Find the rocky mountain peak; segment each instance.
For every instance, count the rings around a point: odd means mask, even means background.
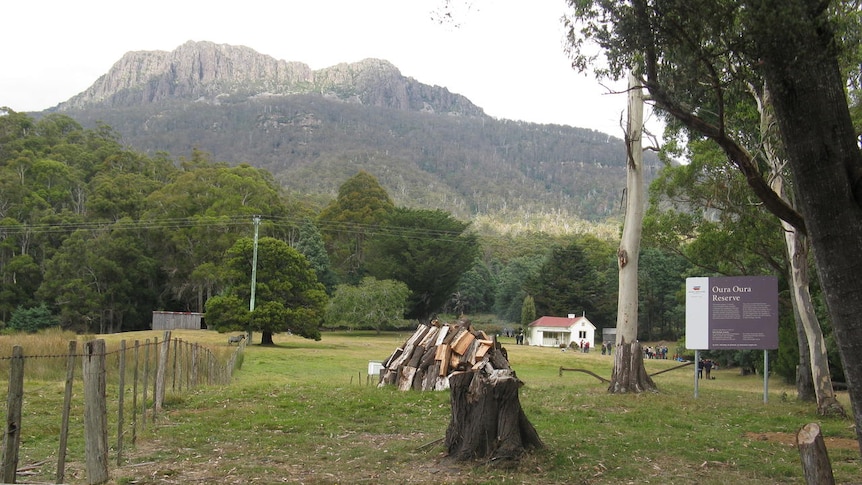
[[[59,111],[97,106],[110,107],[132,106],[176,99],[219,104],[226,99],[243,99],[255,96],[287,96],[297,94],[312,94],[342,101],[404,110],[437,112],[468,116],[484,116],[484,112],[465,97],[449,92],[446,88],[426,85],[402,75],[396,66],[382,59],[367,59],[354,63],[344,63],[314,71],[304,63],[279,60],[244,46],[188,41],[172,51],[136,51],[127,53],[88,89],[58,106]]]

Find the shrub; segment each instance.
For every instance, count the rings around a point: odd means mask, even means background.
[[[56,326],[59,324],[59,320],[50,311],[44,303],[36,307],[28,308],[17,308],[12,314],[8,324],[8,328],[19,331],[34,333],[40,330]]]

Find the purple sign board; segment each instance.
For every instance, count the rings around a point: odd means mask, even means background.
[[[706,350],[739,349],[778,349],[778,337],[777,278],[770,276],[742,276],[740,277],[695,277],[686,279],[686,345],[687,349]]]

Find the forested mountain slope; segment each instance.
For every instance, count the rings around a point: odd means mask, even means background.
[[[269,170],[288,191],[322,203],[334,197],[339,185],[362,168],[375,176],[399,205],[444,209],[464,219],[488,214],[503,218],[523,219],[547,214],[598,221],[619,215],[625,172],[625,151],[621,140],[593,130],[492,119],[467,99],[438,86],[429,86],[404,76],[388,62],[374,59],[313,71],[301,63],[276,60],[245,47],[191,41],[171,52],[129,52],[89,89],[54,108],[90,127],[103,123],[115,128],[129,147],[149,153],[165,151],[176,157],[188,157],[194,148],[210,153],[213,159],[235,164],[244,162]],[[650,157],[648,179],[658,167],[657,159]]]

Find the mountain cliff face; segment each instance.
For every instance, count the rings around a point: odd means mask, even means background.
[[[415,111],[426,111],[467,116],[484,116],[483,111],[464,97],[449,92],[446,88],[422,84],[411,78],[404,77],[397,68],[387,61],[372,59],[350,64],[346,63],[315,71],[303,63],[278,60],[243,46],[188,41],[171,52],[159,51],[128,52],[88,89],[58,106],[57,111],[95,107],[124,107],[177,99],[216,104],[227,98],[233,100],[257,96],[277,96],[301,94],[315,94],[330,99],[372,106]]]
[[[599,222],[620,216],[620,197],[625,185],[625,148],[622,141],[597,131],[558,125],[546,125],[493,119],[463,96],[404,77],[394,65],[376,58],[314,71],[302,63],[277,60],[245,47],[190,41],[171,52],[129,52],[87,90],[50,110],[64,112],[88,128],[104,122],[118,133],[126,145],[148,154],[166,152],[177,158],[189,156],[195,148],[210,154],[213,160],[233,164],[245,163],[268,170],[288,192],[321,206],[336,196],[339,185],[362,169],[374,175],[398,205],[445,210],[463,219],[499,215],[518,224],[547,214],[569,223],[574,217]],[[646,154],[647,179],[661,166],[654,155]]]

